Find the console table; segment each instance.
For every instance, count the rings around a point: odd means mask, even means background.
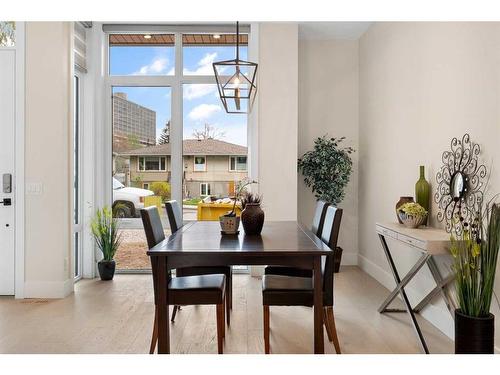
[[[421,311],[437,294],[441,294],[452,317],[454,317],[454,303],[446,287],[453,279],[453,274],[443,278],[433,257],[434,255],[449,254],[450,235],[443,230],[434,228],[424,227],[417,229],[408,228],[401,224],[395,223],[376,223],[376,230],[380,240],[396,283],[396,287],[382,304],[378,310],[380,313],[391,312],[407,312],[410,317],[413,326],[418,337],[421,348],[427,355],[429,351],[423,335],[416,319],[415,314]],[[436,283],[436,287],[429,293],[413,308],[412,307],[405,291],[405,287],[426,263]],[[405,276],[401,279],[394,262],[387,241],[388,238],[401,242],[420,252],[421,256],[415,264]],[[405,306],[405,310],[388,308],[389,304],[395,299],[399,293]]]

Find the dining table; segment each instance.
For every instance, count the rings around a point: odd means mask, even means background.
[[[221,234],[219,222],[213,221],[192,221],[186,223],[177,231],[151,249],[147,253],[151,260],[154,289],[154,297],[158,312],[158,354],[170,354],[170,343],[168,293],[168,284],[170,279],[171,271],[177,268],[197,266],[268,265],[277,265],[297,267],[313,270],[314,304],[314,354],[324,354],[323,315],[323,293],[321,265],[321,257],[331,255],[331,249],[307,228],[298,222],[292,221],[266,221],[260,235],[245,235],[241,227],[238,234]]]

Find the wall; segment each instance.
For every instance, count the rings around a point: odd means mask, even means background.
[[[418,177],[418,165],[425,165],[427,178],[435,189],[435,175],[441,164],[441,153],[449,148],[451,137],[460,137],[467,132],[483,149],[482,159],[488,167],[493,163],[489,191],[500,192],[500,149],[498,145],[500,131],[500,23],[378,23],[371,27],[360,40],[360,105],[359,238],[359,265],[389,288],[394,284],[375,232],[376,221],[395,221],[394,206],[400,195],[414,195],[414,185]],[[424,312],[424,316],[449,335],[453,335],[453,323],[442,302],[437,300]],[[425,268],[423,273],[410,287],[410,299],[414,301],[433,287],[430,274]],[[401,270],[407,270],[419,255],[405,247],[394,247],[394,257]],[[436,216],[436,205],[432,204],[431,215]],[[495,305],[492,310],[498,314],[498,309]],[[500,292],[498,279],[496,293]],[[445,266],[449,259],[442,259]],[[497,341],[500,336],[497,327]]]
[[[296,164],[298,145],[298,26],[294,23],[260,23],[258,33],[259,42],[258,47],[258,102],[248,126],[258,124],[258,131],[254,135],[258,140],[257,144],[259,191],[263,196],[263,205],[266,215],[266,220],[297,220],[297,168]],[[251,155],[250,160],[250,174],[256,172],[251,162],[255,160]],[[254,138],[250,137],[250,144],[255,145]]]
[[[26,118],[25,141],[25,178],[26,182],[25,219],[25,298],[34,297],[57,298],[66,296],[74,289],[70,270],[71,232],[72,215],[71,210],[72,189],[71,184],[72,159],[70,149],[72,114],[72,28],[70,23],[54,22],[27,22],[26,27]]]
[[[346,136],[344,144],[358,150],[358,40],[301,40],[299,44],[299,111],[298,150],[299,156],[312,149],[314,139],[324,135],[332,137]],[[342,264],[357,264],[358,238],[358,152],[352,154],[353,164],[353,171],[343,202],[338,206],[344,208],[339,244],[344,250]],[[314,213],[316,199],[310,189],[304,185],[302,174],[298,175],[298,220],[310,226]]]

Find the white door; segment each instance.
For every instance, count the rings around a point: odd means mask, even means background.
[[[13,184],[14,178],[14,145],[15,141],[14,136],[15,112],[15,50],[0,50],[0,295],[14,295],[15,287],[15,276],[14,272],[15,268],[14,233],[14,188]],[[9,180],[12,181],[9,186]]]

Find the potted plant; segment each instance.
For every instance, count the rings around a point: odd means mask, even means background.
[[[467,223],[462,216],[458,218],[460,230],[457,234],[451,236],[451,251],[453,258],[453,270],[456,274],[455,285],[459,308],[455,312],[455,353],[473,353],[494,354],[494,315],[490,313],[500,241],[500,206],[496,204],[488,204],[484,210],[474,218],[472,223]]]
[[[232,210],[221,216],[219,218],[221,229],[223,234],[236,234],[238,231],[240,221],[240,217],[236,216],[236,204],[240,199],[247,186],[252,184],[257,183],[257,181],[246,179],[244,179],[238,183],[234,199]]]
[[[345,139],[345,137],[337,138],[328,138],[326,136],[315,138],[313,150],[305,153],[298,161],[298,169],[302,172],[306,186],[311,187],[315,197],[319,200],[323,200],[337,206],[343,199],[345,195],[345,187],[347,186],[352,170],[352,161],[350,156],[355,150],[351,147],[341,147],[340,145]],[[339,246],[335,251],[334,257],[337,264],[340,264],[342,254],[342,250]]]
[[[424,223],[427,217],[428,212],[420,204],[413,202],[408,202],[400,206],[397,210],[398,216],[401,221],[406,227],[413,228],[417,228]]]
[[[259,235],[262,230],[265,217],[264,211],[262,210],[260,205],[262,200],[261,196],[257,194],[250,192],[246,192],[240,199],[242,211],[241,214],[241,219],[246,236],[247,235]]]
[[[91,230],[95,241],[98,247],[101,251],[103,255],[103,259],[98,262],[98,269],[101,280],[112,280],[115,272],[116,265],[113,258],[121,243],[121,236],[119,233],[119,229],[118,220],[114,217],[111,209],[107,206],[101,209],[98,209],[94,217],[91,222]]]

